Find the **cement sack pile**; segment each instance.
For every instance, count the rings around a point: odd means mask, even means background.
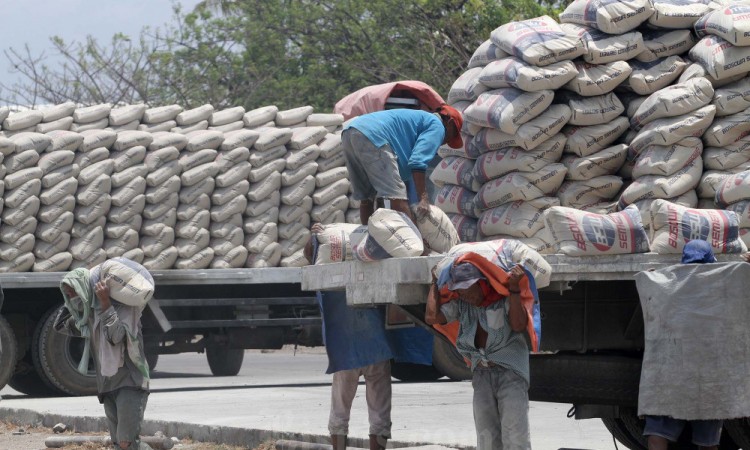
[[[342,115],[316,113],[308,106],[281,111],[274,105],[247,111],[240,106],[218,110],[209,104],[186,110],[180,106],[112,105],[78,106],[68,103],[20,112],[0,108],[0,153],[2,157],[0,223],[0,271],[62,271],[77,267],[91,267],[111,257],[124,256],[142,264],[150,270],[293,266],[307,265],[302,249],[309,238],[309,226],[316,221],[323,223],[359,222],[359,204],[350,200],[350,190],[340,138]]]
[[[442,148],[440,154],[444,158],[431,176],[431,180],[442,186],[435,204],[450,214],[462,240],[469,241],[480,239],[519,238],[536,250],[543,251],[547,246],[540,214],[547,207],[559,204],[553,197],[563,181],[567,170],[560,162],[567,138],[560,132],[572,117],[568,104],[553,104],[555,90],[570,82],[578,73],[572,60],[585,51],[582,40],[567,34],[550,17],[545,17],[506,24],[493,31],[489,41],[481,45],[471,59],[468,70],[456,81],[448,95],[448,102],[463,112],[465,126],[462,131],[465,147],[458,151]],[[530,35],[535,37],[523,40],[527,45],[515,45],[515,39]],[[554,43],[548,47],[540,43],[546,40]],[[470,235],[476,229],[477,235]]]
[[[146,205],[146,192],[149,169],[145,162],[147,149],[155,139],[150,132],[125,129],[117,132],[116,140],[111,147],[108,161],[113,162],[110,178],[110,208],[106,216],[107,220],[104,229],[104,242],[102,247],[109,259],[127,254],[129,258],[139,262],[147,255],[140,233],[144,219],[151,219],[161,216],[163,212],[176,206],[176,194],[170,199],[166,198],[157,205]]]
[[[473,174],[482,174],[484,153],[515,148],[515,155],[532,152],[539,144],[534,140],[551,139],[558,131],[565,137],[562,161],[566,171],[564,184],[548,195],[523,200],[489,214],[480,210],[487,205],[481,187],[474,196],[475,210],[468,206],[459,211],[456,205],[471,205],[472,190],[466,183],[445,184],[436,204],[450,214],[458,213],[457,228],[477,213],[479,238],[502,236],[521,238],[538,251],[546,251],[527,241],[540,212],[557,205],[597,213],[610,213],[633,204],[639,207],[642,225],[649,228],[653,200],[664,199],[684,207],[718,208],[713,201],[723,180],[750,167],[750,152],[747,137],[750,132],[749,40],[744,38],[747,6],[730,2],[686,2],[638,0],[600,4],[576,0],[561,13],[559,25],[547,17],[501,25],[474,53],[466,71],[452,87],[448,102],[464,113],[464,137],[472,141],[462,153],[441,148],[441,156],[458,169],[457,157],[475,160]],[[525,98],[523,110],[509,102],[494,116],[485,104],[493,90],[516,89],[513,99]],[[523,120],[541,104],[549,116],[545,126],[528,135],[523,130],[544,115],[540,114],[522,124],[488,127],[508,116]],[[494,173],[516,170],[516,159],[506,159]],[[552,91],[552,101],[523,97]],[[554,107],[568,107],[567,113],[553,113]],[[549,240],[549,234],[542,228],[538,237]],[[478,103],[484,112],[476,115]],[[568,44],[551,46],[549,42]],[[468,180],[476,187],[477,179]]]
[[[740,237],[746,245],[750,244],[750,170],[729,174],[717,185],[715,197],[715,203],[719,208],[723,208],[736,215],[738,222],[737,226]]]

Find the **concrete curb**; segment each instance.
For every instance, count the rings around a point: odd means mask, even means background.
[[[267,441],[283,440],[300,441],[321,444],[329,444],[329,435],[320,435],[234,427],[216,426],[155,420],[143,420],[141,435],[152,435],[160,430],[166,436],[203,442],[212,442],[220,444],[243,446],[254,448]],[[44,414],[28,409],[0,408],[0,420],[23,426],[33,425],[46,427],[51,429],[56,423],[64,423],[70,428],[80,432],[108,432],[107,423],[104,417],[69,416],[57,414]],[[388,441],[388,448],[397,448],[429,446],[435,446],[435,443]],[[350,447],[369,448],[369,440],[349,437],[348,443]],[[462,450],[474,450],[474,447],[451,446],[454,448]]]

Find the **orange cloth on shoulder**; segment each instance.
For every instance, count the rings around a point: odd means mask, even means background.
[[[495,302],[503,300],[510,294],[508,286],[509,274],[498,266],[477,253],[469,252],[456,258],[453,265],[468,262],[475,266],[487,278],[483,291],[489,286],[489,292],[485,292],[485,300],[480,306],[485,307]],[[523,277],[519,284],[521,303],[527,313],[527,322],[526,331],[530,339],[533,353],[538,351],[538,339],[533,324],[532,311],[534,300],[534,295],[530,287],[528,277]],[[455,345],[458,334],[459,325],[457,321],[442,325],[432,325],[435,329],[445,336]],[[458,294],[444,286],[439,293],[438,305],[441,305],[458,298]]]

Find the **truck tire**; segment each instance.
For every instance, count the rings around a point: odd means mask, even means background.
[[[633,438],[628,430],[619,418],[601,418],[602,422],[615,439],[631,450],[648,450],[639,441]]]
[[[16,371],[8,383],[8,386],[19,392],[32,397],[44,397],[57,396],[61,395],[59,390],[51,388],[41,377],[34,367],[31,359],[31,355],[27,352],[26,356],[17,362]]]
[[[746,418],[739,419],[727,420],[724,423],[724,429],[725,433],[722,434],[722,441],[725,435],[728,435],[738,447],[743,449],[750,448],[750,419]]]
[[[438,372],[454,381],[472,380],[472,371],[466,364],[463,357],[459,354],[454,345],[441,336],[435,336],[433,346],[433,365]]]
[[[15,371],[17,360],[17,344],[14,333],[10,325],[4,317],[0,316],[0,390],[8,384]]]
[[[63,306],[50,309],[42,318],[37,325],[32,343],[32,355],[35,368],[40,374],[43,380],[47,381],[51,387],[67,395],[80,396],[97,394],[97,389],[95,366],[92,358],[89,363],[89,371],[87,375],[80,374],[77,369],[84,346],[84,339],[70,336],[55,331],[53,327],[56,314]]]
[[[244,349],[236,349],[216,344],[211,343],[206,345],[206,357],[211,371],[214,376],[236,376],[241,369],[244,357]]]
[[[431,365],[427,365],[401,362],[391,362],[391,376],[399,380],[406,382],[420,382],[435,381],[441,378],[444,375]]]
[[[146,359],[149,369],[150,373],[154,371],[158,362],[159,358],[159,354],[146,351]]]

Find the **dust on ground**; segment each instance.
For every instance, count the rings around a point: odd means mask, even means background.
[[[73,436],[77,435],[96,436],[106,436],[108,433],[96,433],[92,432],[80,433],[69,431],[56,435],[51,428],[31,426],[20,426],[7,422],[0,421],[0,449],[7,450],[47,450],[45,440],[51,436]],[[174,450],[248,450],[249,447],[234,446],[212,443],[196,442],[189,440],[182,440],[173,447]],[[106,447],[96,443],[85,443],[87,444],[65,446],[64,450],[111,450],[113,447]],[[274,442],[265,442],[253,450],[274,450]]]

